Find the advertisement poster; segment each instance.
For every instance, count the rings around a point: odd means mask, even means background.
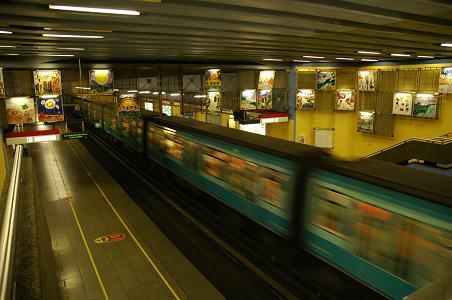
[[[436,118],[437,116],[437,107],[438,99],[436,95],[432,94],[416,94],[414,98],[413,112],[412,115],[416,117],[432,118]]]
[[[438,92],[443,93],[452,93],[452,67],[449,67],[441,69],[439,80],[439,83]]]
[[[243,110],[251,110],[256,109],[256,90],[254,89],[244,89],[246,90],[242,90],[240,100],[240,109]]]
[[[396,93],[394,94],[393,103],[393,114],[400,115],[411,115],[412,111],[413,94],[409,93]]]
[[[335,71],[317,71],[316,77],[317,89],[318,90],[330,91],[336,89],[336,76]]]
[[[300,89],[302,90],[298,90],[296,97],[296,109],[314,109],[315,97],[315,91],[311,89]]]
[[[62,95],[61,71],[57,70],[33,70],[34,87],[36,96],[51,95]]]
[[[118,104],[118,116],[121,118],[134,117],[138,117],[140,114],[140,108],[136,98],[133,94],[129,95],[125,95],[120,97],[120,100]]]
[[[259,90],[258,93],[257,104],[257,108],[260,109],[267,109],[271,110],[272,108],[272,90]]]
[[[58,95],[54,97],[41,97],[37,99],[38,120],[41,122],[57,122],[64,121],[63,101]]]
[[[274,82],[275,72],[274,70],[267,70],[263,71],[260,71],[259,75],[258,88],[259,89],[265,90],[266,89],[272,89],[273,87]]]
[[[216,91],[218,92],[207,92],[206,102],[207,110],[207,111],[212,112],[220,111],[221,109],[221,96],[220,92]]]
[[[35,117],[36,113],[34,105],[34,99],[26,97],[16,97],[14,98],[10,98],[5,100],[6,109],[7,115],[7,120],[8,124],[35,123]]]
[[[221,70],[219,69],[210,69],[206,71],[206,77],[205,86],[207,91],[220,91],[221,89],[221,82],[220,78]]]
[[[362,91],[375,91],[375,79],[374,72],[372,71],[358,71],[358,82],[359,90]]]
[[[171,105],[162,105],[162,113],[167,116],[171,116],[172,114],[172,109]]]
[[[340,90],[336,92],[336,104],[335,109],[337,110],[352,111],[355,109],[355,95],[354,91],[346,90]]]
[[[359,132],[372,133],[374,132],[374,126],[375,112],[363,111],[359,111],[358,114],[358,130]]]
[[[4,98],[5,96],[4,80],[3,77],[3,70],[4,69],[0,68],[0,98]]]
[[[89,75],[90,81],[89,79],[90,91],[93,93],[113,93],[113,74],[111,70],[105,69],[102,70],[100,69],[96,70],[90,70],[90,77]]]

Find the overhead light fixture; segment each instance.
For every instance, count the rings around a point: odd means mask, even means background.
[[[152,92],[148,91],[140,91],[137,93],[142,94],[149,94]]]
[[[441,46],[446,47],[452,47],[452,43],[442,43]]]
[[[72,54],[38,54],[38,56],[51,57],[74,57],[74,55]]]
[[[14,48],[17,46],[5,45],[0,45],[0,48]]]
[[[7,53],[3,55],[13,56],[17,56],[20,54],[14,53]]]
[[[205,98],[208,96],[204,95],[194,95],[194,98]]]
[[[307,60],[295,60],[297,59],[293,60],[293,62],[308,63],[312,61]]]
[[[100,39],[104,38],[103,36],[95,35],[82,35],[64,34],[42,34],[43,37],[53,37],[70,38],[78,38],[95,39]]]
[[[302,57],[307,58],[322,59],[326,57],[321,56],[311,56],[307,55]]]
[[[367,51],[358,51],[359,54],[370,54],[379,55],[380,53],[381,52]]]
[[[57,49],[64,50],[68,50],[79,51],[83,51],[86,49],[82,48],[59,48]]]
[[[339,60],[345,60],[352,61],[355,59],[351,58],[342,57],[338,57],[334,59]]]
[[[12,34],[12,32],[10,31],[0,30],[0,34]]]
[[[160,92],[154,92],[151,94],[156,95],[160,94],[158,93]]]
[[[114,92],[118,92],[120,90],[118,89],[113,89]]]
[[[400,53],[392,53],[391,56],[404,57],[409,57],[412,55]]]
[[[47,31],[51,31],[52,29],[53,28],[46,27],[42,28]]]
[[[284,61],[282,59],[270,58],[265,58],[261,60],[265,61]]]
[[[105,8],[83,7],[76,6],[56,5],[49,4],[49,9],[60,10],[69,11],[86,12],[99,13],[106,14],[127,15],[133,15],[135,16],[140,15],[140,11],[131,10],[113,9]]]
[[[180,96],[180,93],[171,93],[170,96]]]
[[[378,61],[377,59],[361,59],[361,61],[373,62]]]
[[[420,55],[416,56],[419,58],[434,58],[434,56]]]
[[[139,91],[137,90],[128,90],[127,93],[136,93]]]

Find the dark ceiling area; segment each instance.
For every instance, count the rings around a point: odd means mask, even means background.
[[[0,61],[11,59],[52,61],[79,58],[92,61],[115,60],[157,61],[210,61],[261,62],[267,59],[289,62],[298,61],[323,62],[327,61],[360,62],[364,59],[383,61],[452,58],[452,48],[440,45],[446,43],[452,43],[452,1],[404,0],[345,0],[341,1],[323,0],[292,1],[286,0],[199,0],[195,1],[177,0],[152,1],[154,0],[64,1],[22,0],[8,1],[2,0],[0,4]],[[140,15],[114,15],[102,13],[80,12],[50,9],[49,4],[129,10],[137,11]],[[364,51],[375,53],[357,53]]]

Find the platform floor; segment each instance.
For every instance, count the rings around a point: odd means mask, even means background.
[[[186,258],[156,226],[89,153],[79,141],[64,141],[29,145],[29,154],[33,159],[37,170],[39,189],[51,236],[53,250],[59,270],[59,277],[62,294],[65,299],[224,299],[214,287]],[[126,234],[124,239],[108,243],[97,243],[105,240],[104,236],[119,233]]]

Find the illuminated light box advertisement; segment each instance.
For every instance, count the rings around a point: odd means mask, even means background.
[[[171,116],[172,114],[172,106],[170,105],[162,105],[162,113],[167,116]]]
[[[221,109],[221,93],[219,92],[211,92],[207,92],[206,102],[207,110],[207,111],[212,112],[220,111]]]
[[[311,89],[300,89],[302,90],[298,90],[296,97],[296,108],[299,109],[314,109],[315,99],[315,91]]]
[[[375,91],[375,75],[373,71],[358,71],[358,82],[359,90],[362,91]]]
[[[331,91],[336,89],[336,75],[335,71],[317,71],[316,78],[316,82],[317,90]]]
[[[57,70],[33,70],[34,88],[36,96],[51,95],[62,95],[61,71]]]
[[[273,87],[274,82],[275,72],[274,70],[267,70],[263,71],[260,71],[259,75],[258,88],[259,89],[264,90],[268,89],[272,89]]]
[[[37,120],[35,119],[36,113],[34,105],[34,99],[27,97],[17,97],[11,98],[5,100],[6,109],[7,115],[7,120],[8,124],[14,124],[33,123]]]
[[[96,70],[90,70],[89,77],[90,92],[95,93],[113,93],[113,74],[111,70],[105,69],[98,69]]]
[[[38,118],[40,122],[57,122],[64,121],[63,100],[58,95],[53,97],[39,97],[36,102],[37,102]]]
[[[438,99],[436,95],[432,94],[416,94],[414,98],[413,110],[412,115],[416,117],[432,118],[436,118],[437,116],[437,107]]]
[[[3,77],[3,70],[4,69],[0,68],[0,98],[4,98],[5,96],[4,80]]]
[[[153,102],[144,102],[144,109],[149,111],[153,111]]]
[[[411,115],[412,111],[413,94],[409,93],[396,93],[394,94],[393,103],[393,114],[400,115]]]
[[[206,71],[206,75],[205,86],[207,91],[220,91],[221,89],[221,82],[220,78],[221,70],[219,69],[210,69]]]
[[[243,110],[251,110],[256,109],[256,90],[254,89],[246,89],[241,92],[240,103],[240,109]]]
[[[371,111],[359,111],[358,114],[358,124],[357,128],[359,132],[369,133],[373,133],[374,131],[375,112]]]
[[[449,67],[441,69],[440,73],[439,82],[438,92],[443,93],[452,93],[452,67]]]
[[[271,110],[272,108],[272,90],[259,90],[258,93],[257,104],[257,108],[260,109],[267,109]]]
[[[239,128],[240,130],[256,134],[262,135],[266,135],[266,124],[258,123],[254,123],[256,124],[239,124]]]
[[[130,94],[128,95],[124,95],[120,97],[120,100],[118,104],[118,116],[121,118],[133,117],[137,117],[141,114],[140,113],[139,105],[136,98],[134,94]]]
[[[335,108],[336,110],[349,111],[354,111],[355,107],[355,95],[354,91],[346,90],[340,90],[336,92],[336,103]]]

